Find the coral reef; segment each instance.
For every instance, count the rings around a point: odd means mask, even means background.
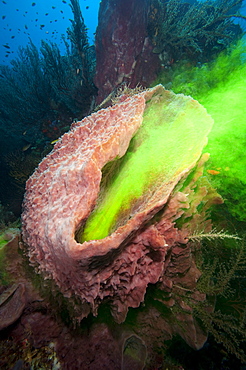
[[[55,144],[54,149],[41,163],[27,183],[23,215],[22,242],[19,229],[8,226],[12,216],[0,205],[0,331],[0,366],[2,370],[23,368],[42,369],[115,369],[191,368],[196,364],[197,368],[241,368],[246,361],[245,248],[238,235],[230,235],[225,229],[229,222],[214,229],[209,212],[223,201],[204,175],[225,195],[225,202],[234,216],[245,222],[243,149],[244,95],[244,62],[242,49],[235,49],[231,55],[221,55],[214,64],[204,64],[187,71],[188,66],[211,58],[242,34],[242,29],[231,22],[234,17],[244,18],[238,12],[241,2],[228,1],[196,3],[192,4],[174,0],[102,1],[101,5],[96,47],[98,60],[96,79],[99,89],[98,102],[108,95],[98,109],[112,102],[113,106],[95,113],[81,121],[74,120],[70,131]],[[0,83],[3,91],[0,124],[4,131],[2,151],[9,150],[9,139],[14,150],[17,142],[23,148],[5,156],[11,178],[19,189],[42,157],[51,149],[51,143],[67,130],[75,117],[80,119],[93,109],[96,89],[93,83],[95,51],[88,43],[84,21],[77,0],[70,0],[74,16],[67,34],[71,44],[64,40],[67,50],[65,57],[61,55],[57,45],[43,42],[39,51],[31,41],[26,49],[20,49],[19,59],[14,61],[12,69],[1,67]],[[208,155],[201,154],[213,121],[199,103],[190,98],[164,90],[161,86],[148,90],[138,87],[132,90],[125,86],[135,87],[139,83],[148,87],[161,65],[166,79],[174,91],[194,95],[208,110],[216,121],[207,148],[213,157],[208,162]],[[228,148],[228,140],[235,143],[234,150],[221,156]],[[181,337],[192,348],[187,350],[177,336]],[[201,349],[198,357],[192,350]],[[215,346],[209,332],[219,344]],[[186,58],[178,65],[175,60]]]
[[[20,319],[1,332],[0,349],[0,369],[7,370],[13,366],[31,367],[35,369],[76,369],[81,368],[90,370],[104,367],[111,370],[133,367],[151,369],[155,366],[175,369],[190,368],[192,364],[204,368],[205,363],[220,369],[225,362],[228,368],[239,368],[246,359],[241,350],[245,345],[245,296],[243,289],[245,289],[245,249],[228,242],[228,238],[215,245],[214,240],[207,240],[202,246],[193,241],[181,246],[182,253],[176,253],[171,257],[174,263],[166,272],[173,284],[160,282],[149,287],[145,299],[145,304],[138,309],[130,310],[125,323],[120,325],[114,323],[105,306],[100,310],[98,317],[85,319],[79,328],[73,329],[60,320],[66,313],[65,305],[61,305],[60,297],[49,291],[49,285],[40,278],[40,294],[37,293],[37,276],[28,265],[18,249],[18,238],[14,238],[5,250],[8,259],[5,267],[12,279],[25,285],[26,289],[26,305]],[[189,185],[193,190],[190,194],[189,204],[193,204],[193,222],[190,217],[182,221],[184,227],[189,225],[190,230],[196,230],[197,220],[201,205],[195,200],[198,189],[202,200],[202,175],[194,188],[194,182],[183,184],[182,190],[187,192]],[[171,341],[172,335],[179,333],[194,348],[198,348],[206,338],[207,330],[211,331],[219,343],[224,342],[226,349],[220,344],[215,344],[210,336],[205,346],[198,352],[188,348],[177,336]],[[204,211],[211,206],[213,188],[208,189]],[[175,269],[178,258],[188,270],[177,275]],[[235,296],[235,281],[242,285],[236,293],[242,296]],[[239,343],[238,332],[244,338],[244,342]],[[195,172],[202,174],[200,164]],[[198,204],[199,212],[194,208],[194,202]],[[234,357],[230,352],[241,358],[241,362]],[[215,297],[217,310],[213,312]],[[210,230],[208,221],[205,232]],[[221,296],[226,296],[227,300],[221,300]],[[194,262],[199,268],[194,270]],[[72,304],[70,299],[66,304]],[[243,309],[239,311],[241,304]]]

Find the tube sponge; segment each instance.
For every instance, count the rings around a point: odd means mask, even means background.
[[[160,85],[131,96],[123,96],[119,103],[97,112],[74,124],[69,132],[63,135],[55,145],[53,150],[41,163],[27,182],[22,215],[22,235],[30,261],[45,276],[53,279],[65,297],[75,296],[81,300],[84,309],[80,319],[92,311],[95,315],[98,307],[105,298],[111,300],[113,317],[119,322],[123,321],[127,313],[128,307],[137,307],[143,301],[147,285],[156,283],[165,272],[168,262],[165,255],[178,243],[187,243],[187,230],[183,231],[175,227],[175,220],[181,216],[189,206],[187,190],[173,192],[180,182],[184,180],[196,165],[200,157],[213,123],[213,121],[204,108],[195,100],[182,94],[176,95]],[[115,173],[113,164],[115,160],[120,162]],[[204,187],[199,196],[205,196],[206,192]],[[189,192],[193,192],[194,184],[189,188]],[[155,218],[157,214],[160,220],[157,224]],[[107,216],[101,218],[103,211]],[[94,217],[98,218],[94,226]]]

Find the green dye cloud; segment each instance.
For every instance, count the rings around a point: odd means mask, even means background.
[[[141,127],[131,141],[128,149],[124,157],[106,165],[103,171],[104,176],[97,206],[88,219],[80,242],[96,239],[102,239],[110,234],[136,213],[140,203],[151,197],[158,187],[169,183],[193,167],[200,156],[213,122],[203,107],[191,98],[182,94],[176,95],[172,92],[163,90],[162,94],[154,97],[147,103]]]
[[[214,119],[215,123],[209,137],[208,146],[204,149],[211,154],[207,169],[213,184],[224,198],[230,212],[240,221],[246,221],[246,148],[246,65],[245,60],[246,46],[241,41],[229,51],[220,55],[213,63],[204,65],[198,68],[189,68],[184,64],[174,72],[172,84],[172,90],[176,92],[183,92],[191,95],[199,101],[208,111]],[[163,82],[163,77],[158,82]]]

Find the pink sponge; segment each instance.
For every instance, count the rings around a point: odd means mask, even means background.
[[[102,239],[78,243],[75,237],[77,230],[83,225],[95,206],[99,191],[102,174],[101,170],[106,163],[124,155],[131,139],[141,125],[146,103],[154,95],[162,94],[166,91],[160,85],[154,88],[126,98],[111,107],[99,111],[73,125],[70,131],[62,136],[49,155],[45,157],[27,183],[22,216],[22,236],[27,248],[30,261],[45,277],[52,278],[66,298],[75,296],[81,300],[85,309],[80,318],[86,317],[91,310],[95,315],[99,304],[107,297],[111,302],[112,314],[119,323],[125,319],[129,307],[138,307],[143,300],[148,284],[157,282],[163,274],[168,263],[167,254],[174,245],[188,242],[185,238],[187,234],[175,228],[174,221],[178,211],[182,214],[180,201],[184,210],[188,194],[178,193],[172,202],[169,201],[172,191],[183,175],[187,173],[196,163],[201,153],[196,152],[192,164],[178,173],[164,186],[158,187],[151,197],[139,205],[138,212],[110,235]],[[168,200],[167,210],[159,222],[148,224],[155,214],[161,210]],[[196,111],[200,105],[196,103]]]

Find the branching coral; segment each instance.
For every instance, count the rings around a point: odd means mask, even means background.
[[[72,45],[72,53],[74,57],[78,64],[76,67],[81,69],[82,84],[85,88],[89,90],[88,93],[93,89],[93,82],[92,82],[95,64],[95,60],[92,57],[94,51],[94,47],[89,45],[87,35],[87,29],[85,25],[84,20],[80,8],[78,0],[71,0],[70,6],[73,12],[74,16],[74,20],[70,20],[72,25],[67,31],[70,40]]]
[[[56,102],[58,111],[66,111],[76,117],[81,117],[90,111],[93,96],[96,92],[92,79],[93,77],[93,66],[94,56],[93,52],[88,52],[89,46],[84,52],[86,60],[83,60],[77,52],[75,54],[75,49],[72,45],[72,52],[65,56],[62,56],[56,44],[49,44],[46,42],[42,41],[42,45],[40,50],[43,57],[42,60],[42,68],[43,74],[49,83],[50,87],[49,105],[52,109],[51,103]]]
[[[44,119],[53,121],[58,116],[64,117],[64,122],[70,118],[69,124],[71,124],[73,118],[82,118],[92,110],[96,89],[93,83],[93,79],[95,63],[95,58],[94,47],[88,45],[87,33],[78,3],[74,2],[73,8],[74,20],[71,20],[72,24],[72,29],[68,31],[69,41],[62,37],[65,43],[67,54],[63,55],[56,44],[43,41],[40,50],[34,45],[31,39],[26,47],[20,47],[18,53],[18,57],[11,61],[11,66],[0,66],[0,128],[2,133],[1,138],[2,142],[8,140],[15,143],[20,146],[22,139],[21,135],[28,127],[36,128],[36,132],[40,131],[41,121]],[[78,45],[78,40],[82,40]]]
[[[19,189],[23,191],[26,182],[40,161],[42,157],[33,155],[27,154],[21,151],[18,151],[7,154],[4,159],[9,170],[9,176],[13,178],[15,184]]]
[[[246,19],[246,17],[239,13],[238,9],[242,4],[241,0],[228,0],[197,2],[192,4],[178,0],[152,0],[149,17],[149,33],[155,46],[154,52],[159,54],[164,63],[172,59],[177,60],[184,59],[204,61],[211,58],[211,54],[216,53],[229,46],[230,42],[236,38],[242,35],[242,29],[233,23],[233,19],[237,18]]]
[[[189,236],[189,240],[194,241],[199,241],[205,239],[209,240],[210,241],[217,239],[227,239],[225,238],[239,240],[241,238],[236,235],[231,235],[226,232],[223,231],[225,230],[216,231],[218,230],[214,229],[210,231],[212,232],[207,233],[199,232]]]
[[[211,240],[203,245],[201,267],[203,273],[197,285],[197,290],[206,293],[211,302],[211,297],[216,302],[215,311],[208,310],[208,304],[199,304],[194,306],[194,314],[203,324],[206,329],[215,337],[216,341],[223,344],[227,351],[237,356],[242,362],[246,362],[246,356],[244,343],[246,339],[246,315],[244,286],[246,261],[246,254],[245,246],[243,242],[236,243],[234,235],[228,243],[230,237],[227,233],[220,243]],[[242,286],[234,284],[239,281]],[[235,293],[239,296],[235,299]],[[213,260],[211,258],[212,254]]]
[[[52,103],[56,102],[58,109],[62,105],[62,110],[73,116],[81,117],[90,110],[91,99],[96,90],[95,89],[92,80],[92,72],[87,71],[87,80],[85,86],[82,75],[82,65],[83,67],[83,76],[87,67],[83,65],[83,61],[78,60],[78,56],[73,54],[62,56],[56,44],[49,44],[43,40],[40,52],[30,39],[29,45],[25,48],[19,48],[19,58],[12,60],[12,68],[3,66],[1,68],[1,91],[6,92],[1,94],[0,98],[2,102],[1,107],[3,117],[7,120],[14,122],[19,121],[25,124],[35,122],[48,115],[52,108]],[[90,61],[87,61],[88,66]]]
[[[182,338],[191,346],[196,349],[203,344],[206,333],[210,333],[218,343],[222,344],[227,352],[237,356],[242,362],[246,361],[245,341],[246,337],[245,277],[246,255],[245,245],[238,236],[220,232],[215,233],[213,229],[208,233],[211,222],[208,226],[205,239],[197,238],[193,239],[193,235],[189,235],[189,242],[181,247],[182,253],[172,253],[170,257],[171,260],[161,280],[147,295],[148,308],[144,314],[138,316],[138,320],[146,325],[153,325],[155,318],[150,317],[150,313],[158,318],[158,326],[167,334],[179,333]],[[183,228],[193,229],[194,224],[200,225],[201,229],[205,225],[197,222],[197,216],[201,215],[201,205],[206,208],[206,204],[214,197],[207,187],[208,193],[207,202],[203,203],[203,201],[194,208],[193,216],[183,223]],[[176,268],[179,264],[183,266],[183,270],[178,274]],[[200,196],[196,192],[199,189],[195,189],[196,194],[194,199],[198,200]],[[190,193],[190,206],[192,202]],[[197,183],[200,190],[201,184]]]

